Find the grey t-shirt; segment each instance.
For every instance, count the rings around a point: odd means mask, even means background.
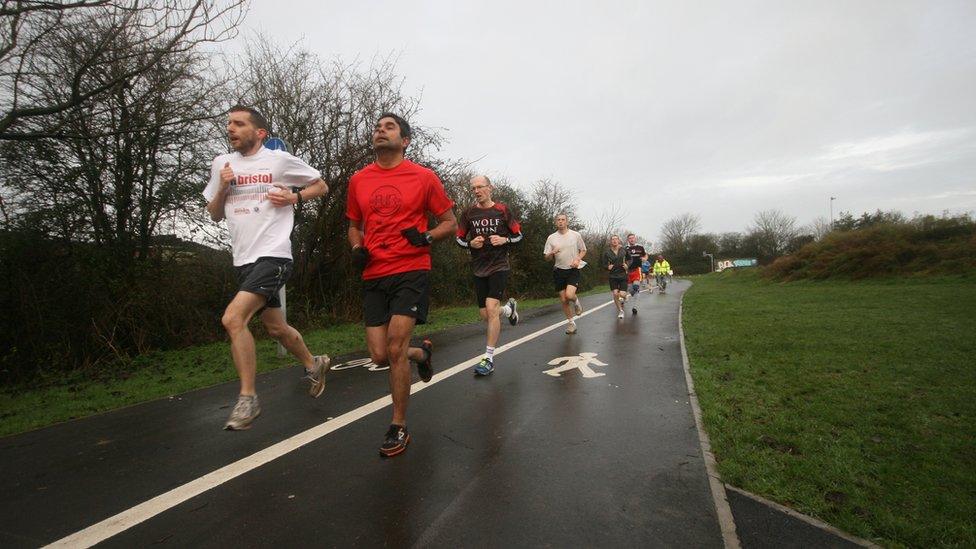
[[[572,230],[567,230],[565,234],[560,234],[558,231],[552,234],[547,239],[544,248],[544,254],[548,255],[555,249],[559,249],[555,255],[554,268],[565,269],[571,269],[571,264],[577,257],[579,253],[586,250],[586,246],[580,233]]]

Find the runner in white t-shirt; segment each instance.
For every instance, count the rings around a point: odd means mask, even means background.
[[[213,162],[209,182],[203,193],[208,202],[207,209],[214,221],[226,219],[231,237],[233,260],[240,288],[224,312],[222,322],[231,340],[231,354],[240,379],[240,396],[224,428],[231,430],[247,429],[260,412],[255,388],[256,366],[255,342],[247,324],[258,313],[267,331],[303,363],[311,383],[310,394],[314,397],[322,395],[329,356],[312,356],[299,332],[286,323],[278,294],[293,269],[290,236],[294,223],[293,205],[325,195],[329,191],[318,171],[286,152],[266,149],[263,144],[269,133],[267,121],[258,111],[250,107],[234,106],[228,113],[227,135],[234,152],[218,156]]]
[[[573,316],[582,315],[582,308],[576,295],[577,290],[580,280],[579,270],[582,265],[582,260],[586,253],[586,247],[581,234],[568,228],[568,217],[561,213],[556,216],[555,221],[557,231],[548,236],[544,248],[544,258],[554,262],[553,276],[554,286],[559,295],[565,315],[568,321],[566,333],[571,334],[575,333],[577,329]]]

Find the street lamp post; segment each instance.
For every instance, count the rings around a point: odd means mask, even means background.
[[[703,251],[702,254],[703,257],[709,257],[710,261],[711,268],[710,272],[714,272],[715,271],[714,266],[714,259],[712,254]]]
[[[834,226],[833,205],[833,201],[837,198],[832,196],[831,196],[829,200],[830,208],[830,229],[833,230]]]

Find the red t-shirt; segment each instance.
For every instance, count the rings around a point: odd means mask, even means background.
[[[364,246],[371,257],[361,277],[365,280],[373,279],[415,270],[431,270],[430,247],[414,247],[400,234],[403,229],[414,227],[421,232],[428,231],[428,211],[438,216],[450,209],[454,204],[446,194],[440,180],[431,170],[405,159],[392,169],[383,169],[374,162],[351,176],[348,190],[346,215],[351,221],[361,222],[364,233]]]

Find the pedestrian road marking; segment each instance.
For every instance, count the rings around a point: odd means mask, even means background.
[[[600,366],[609,366],[596,358],[597,353],[585,352],[575,356],[566,356],[557,358],[548,362],[549,365],[560,365],[555,368],[542,372],[554,377],[560,377],[562,373],[574,369],[578,369],[584,378],[592,378],[604,376],[607,374],[595,372],[589,365]]]

